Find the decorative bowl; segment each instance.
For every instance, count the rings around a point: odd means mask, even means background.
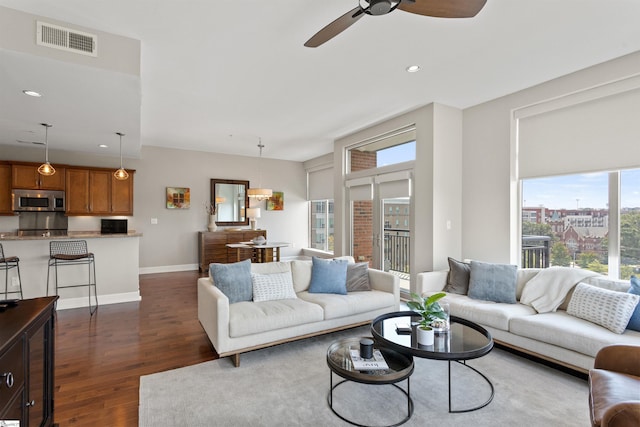
[[[261,245],[266,243],[266,240],[264,236],[258,236],[253,239],[252,240],[253,243],[257,245]]]

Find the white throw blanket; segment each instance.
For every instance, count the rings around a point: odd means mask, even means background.
[[[538,313],[555,312],[562,303],[571,289],[581,281],[589,277],[597,276],[598,273],[582,269],[563,267],[551,267],[546,269],[542,269],[539,273],[526,283],[522,292],[520,303],[532,306]]]

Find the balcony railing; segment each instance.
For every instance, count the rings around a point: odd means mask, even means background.
[[[410,244],[410,234],[409,230],[401,229],[394,229],[384,228],[384,267],[385,271],[393,271],[409,274]],[[550,246],[551,238],[547,236],[541,236],[527,235],[522,237],[522,268],[548,268],[550,264]]]
[[[550,264],[550,244],[551,238],[547,236],[524,235],[522,238],[522,268],[548,268]]]
[[[409,273],[410,261],[410,234],[409,230],[399,229],[392,229],[384,228],[384,268],[386,272],[390,270],[403,273]]]

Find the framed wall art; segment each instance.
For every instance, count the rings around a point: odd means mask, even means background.
[[[268,211],[280,211],[284,210],[284,193],[282,192],[273,191],[271,198],[267,199],[266,208]]]
[[[169,209],[190,209],[190,188],[186,187],[166,187],[166,207]]]

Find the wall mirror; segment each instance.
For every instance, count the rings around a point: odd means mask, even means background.
[[[247,190],[249,187],[249,181],[239,180],[215,179],[211,179],[211,202],[216,204],[216,224],[222,226],[248,225],[248,219],[246,215],[246,208],[249,204]]]

